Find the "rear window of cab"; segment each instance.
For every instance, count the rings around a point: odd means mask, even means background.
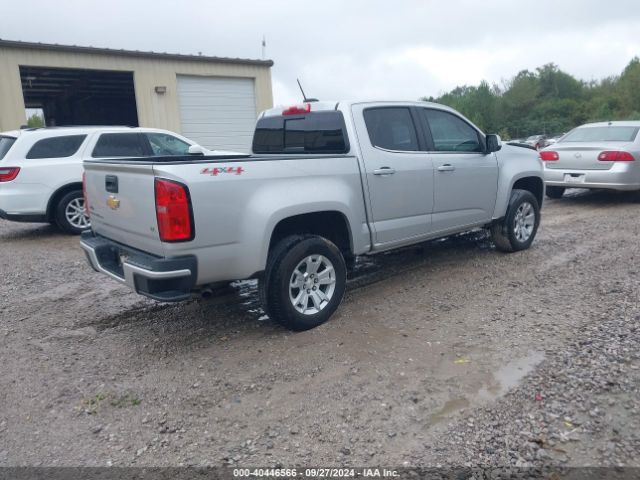
[[[280,116],[269,116],[258,119],[254,135],[252,149],[255,154],[300,154],[304,153],[317,154],[339,154],[348,152],[349,148],[343,115],[338,111],[321,111],[307,113],[302,115]]]

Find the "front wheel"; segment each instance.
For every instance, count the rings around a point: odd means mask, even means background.
[[[83,194],[81,190],[76,190],[65,194],[59,201],[56,207],[55,214],[55,222],[59,228],[68,233],[77,235],[90,228],[89,218],[86,214]]]
[[[562,197],[565,191],[565,187],[546,186],[546,196],[553,199],[558,199]]]
[[[338,307],[343,298],[346,286],[346,267],[344,258],[337,246],[323,237],[307,235],[287,237],[279,242],[270,253],[264,277],[260,283],[262,301],[269,316],[290,330],[301,331],[311,329],[327,321]]]
[[[540,220],[540,212],[538,202],[536,198],[531,192],[524,190],[514,189],[511,194],[509,205],[505,217],[498,223],[494,224],[491,228],[491,235],[495,245],[498,250],[506,252],[513,252],[523,250],[529,248],[536,235]]]

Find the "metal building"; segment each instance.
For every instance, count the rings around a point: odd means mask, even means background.
[[[27,123],[25,108],[42,108],[48,125],[126,125],[163,128],[181,133],[208,148],[248,151],[257,114],[273,105],[270,68],[272,61],[133,51],[0,40],[0,131],[16,129]]]

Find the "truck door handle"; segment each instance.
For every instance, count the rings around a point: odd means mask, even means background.
[[[374,170],[373,173],[375,175],[390,175],[396,173],[395,169],[388,167],[382,167]]]
[[[450,164],[445,164],[438,167],[437,168],[438,171],[444,172],[449,171],[454,171],[456,167]]]
[[[105,188],[107,192],[114,193],[118,193],[118,177],[114,175],[106,175],[105,180]]]

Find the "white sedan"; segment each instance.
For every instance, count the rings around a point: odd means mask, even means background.
[[[618,190],[640,190],[640,121],[614,121],[587,124],[576,128],[563,137],[556,143],[540,151],[540,156],[544,164],[544,171],[547,197],[559,199],[567,188],[609,189]]]

